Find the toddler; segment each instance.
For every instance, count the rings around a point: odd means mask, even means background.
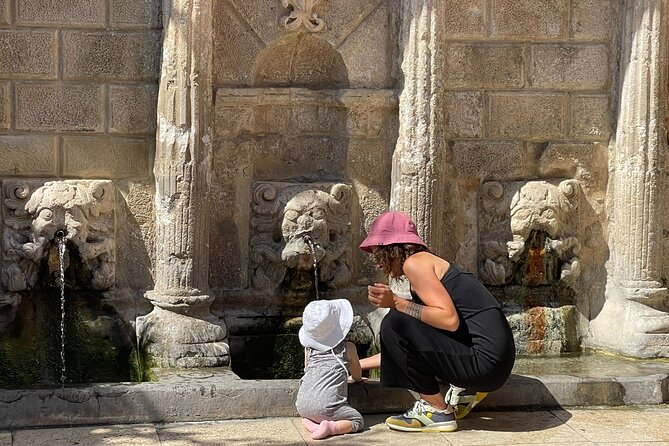
[[[362,381],[361,367],[354,343],[344,341],[350,329],[353,318],[353,311],[350,302],[344,299],[336,300],[319,300],[311,302],[305,307],[303,315],[303,325],[299,332],[300,343],[305,347],[305,365],[304,374],[300,382],[296,403],[296,407],[306,429],[310,431],[313,439],[321,439],[331,436],[361,431],[363,425],[363,419],[360,413],[348,404],[347,396],[349,379],[355,382]]]

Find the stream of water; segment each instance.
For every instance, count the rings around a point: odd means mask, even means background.
[[[308,234],[304,236],[304,239],[307,243],[311,252],[313,264],[315,293],[316,300],[320,300],[319,293],[319,289],[317,263],[315,244],[314,239]]]
[[[60,354],[61,360],[61,384],[64,386],[66,379],[65,347],[65,275],[64,258],[66,247],[66,241],[64,235],[57,238],[59,261],[60,272],[61,318],[60,324],[61,340],[61,350]]]

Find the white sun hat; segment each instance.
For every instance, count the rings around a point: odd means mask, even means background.
[[[353,312],[352,307],[349,301],[345,299],[337,299],[333,300],[318,300],[310,302],[304,309],[302,320],[303,324],[299,331],[299,338],[302,345],[320,351],[325,351],[333,348],[343,341],[348,333],[351,327],[353,319]]]

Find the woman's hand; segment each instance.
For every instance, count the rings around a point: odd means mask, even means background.
[[[376,283],[373,285],[368,285],[368,299],[371,304],[379,308],[395,308],[394,294],[388,285],[380,283]]]

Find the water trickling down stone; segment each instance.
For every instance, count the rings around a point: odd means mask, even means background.
[[[314,283],[316,300],[319,300],[319,289],[317,264],[316,251],[316,244],[311,236],[308,234],[303,236],[303,240],[308,244],[312,257],[313,264],[314,278]]]
[[[65,234],[61,231],[57,231],[57,239],[59,259],[60,274],[61,318],[60,326],[61,334],[61,384],[64,385],[66,380],[65,346],[65,275],[64,258],[66,246]]]

